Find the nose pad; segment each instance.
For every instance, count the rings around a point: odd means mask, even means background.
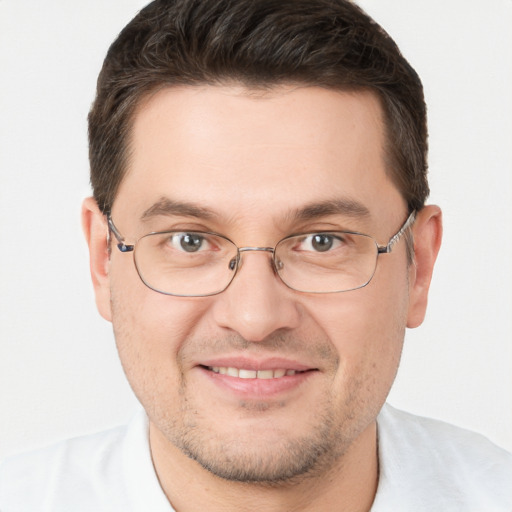
[[[231,259],[228,265],[228,267],[232,272],[238,265],[239,261],[239,257],[237,254],[237,256]]]

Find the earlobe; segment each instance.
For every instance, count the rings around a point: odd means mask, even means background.
[[[411,266],[409,288],[409,306],[407,322],[407,327],[412,328],[419,326],[423,321],[425,316],[428,299],[428,293],[433,272],[434,265],[440,248],[442,237],[442,213],[439,207],[432,205],[425,207],[418,213],[413,227],[414,243],[414,262]]]
[[[84,200],[82,206],[82,226],[89,249],[90,267],[90,271],[94,289],[97,307],[102,317],[111,322],[110,294],[109,265],[108,229],[105,217],[100,211],[94,198],[90,197]]]

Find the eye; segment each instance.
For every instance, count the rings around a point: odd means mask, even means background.
[[[319,252],[326,252],[331,250],[331,249],[339,247],[342,242],[340,238],[331,234],[323,233],[316,233],[309,235],[305,236],[300,243],[299,250]]]
[[[205,248],[206,242],[205,237],[197,233],[176,233],[171,236],[169,241],[173,248],[182,251],[190,253],[198,252],[200,249]]]

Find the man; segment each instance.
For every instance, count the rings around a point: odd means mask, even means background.
[[[83,224],[90,251],[91,271],[99,312],[113,324],[119,354],[126,374],[145,411],[127,427],[76,440],[6,462],[0,470],[0,511],[24,510],[279,511],[511,510],[512,457],[478,436],[447,425],[401,413],[384,404],[398,367],[406,327],[420,326],[425,313],[429,285],[441,238],[441,211],[426,204],[426,118],[421,82],[388,36],[352,3],[340,0],[225,1],[181,0],[152,2],[124,30],[109,50],[98,84],[97,96],[89,117],[91,176],[94,196],[83,203]]]

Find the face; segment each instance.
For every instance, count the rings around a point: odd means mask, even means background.
[[[108,260],[102,251],[103,270],[95,281],[100,312],[113,323],[120,357],[130,384],[149,415],[152,445],[193,458],[212,473],[227,479],[249,481],[279,481],[331,468],[372,427],[396,374],[406,325],[411,312],[410,294],[415,272],[407,265],[405,245],[402,239],[389,254],[379,256],[376,273],[367,287],[345,293],[311,294],[289,290],[275,274],[268,251],[242,254],[242,265],[230,286],[218,295],[196,298],[165,296],[146,287],[137,274],[131,253],[120,253],[114,245]],[[134,120],[131,160],[112,209],[112,219],[129,244],[151,231],[179,230],[212,231],[228,237],[240,247],[271,246],[292,233],[353,229],[370,235],[384,245],[407,218],[406,205],[385,171],[383,156],[383,126],[379,101],[369,93],[344,93],[316,88],[279,88],[263,94],[236,87],[206,86],[166,89],[155,94],[142,104]],[[177,202],[188,207],[175,208]]]

